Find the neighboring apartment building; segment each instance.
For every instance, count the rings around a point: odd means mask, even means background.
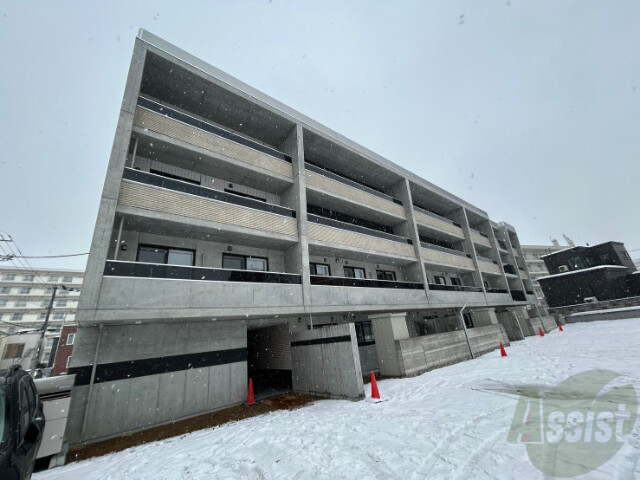
[[[532,282],[534,292],[538,300],[545,304],[544,294],[538,282],[539,278],[550,275],[542,258],[543,256],[571,247],[564,247],[559,244],[557,240],[552,240],[553,244],[549,246],[545,245],[522,245],[522,249],[527,269]]]
[[[103,192],[77,316],[78,329],[68,372],[76,377],[67,438],[70,444],[101,439],[242,403],[246,399],[248,377],[255,379],[257,391],[287,389],[352,398],[363,397],[362,373],[372,370],[391,376],[408,376],[470,357],[461,327],[464,318],[475,354],[497,348],[499,341],[522,338],[530,307],[536,300],[514,227],[494,222],[481,210],[143,30],[136,42]]]
[[[589,247],[580,246],[569,248],[543,256],[543,260],[550,274],[538,279],[550,308],[576,306],[581,304],[623,299],[640,296],[640,277],[634,264],[623,243],[612,241]]]
[[[73,347],[77,330],[77,325],[65,325],[62,329],[56,351],[55,360],[52,365],[53,367],[51,376],[67,375],[68,371],[70,358],[73,352]]]

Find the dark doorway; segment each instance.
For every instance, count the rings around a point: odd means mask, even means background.
[[[248,366],[248,376],[253,380],[254,392],[258,398],[265,398],[269,396],[281,394],[292,390],[291,361],[291,343],[288,325],[279,325],[247,330]]]

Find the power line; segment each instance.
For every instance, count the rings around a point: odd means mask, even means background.
[[[10,256],[6,251],[0,243],[0,249],[2,249],[4,253],[8,255],[10,260],[14,267],[18,268],[19,270],[24,269],[31,275],[33,275],[36,282],[46,286],[46,283],[39,276],[27,260],[18,259],[18,264],[12,259],[18,256],[11,246],[11,242],[15,246],[20,256],[24,256],[23,255],[17,244],[10,234],[4,231],[0,231],[1,232],[8,236],[9,239],[6,244],[10,252]]]
[[[56,258],[71,257],[87,255],[90,253],[88,252],[84,253],[73,254],[59,255],[37,256],[12,256],[12,258],[30,259],[39,258]],[[11,258],[3,258],[5,259],[0,259],[0,261],[7,260],[11,260]]]

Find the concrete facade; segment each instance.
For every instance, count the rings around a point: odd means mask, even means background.
[[[513,315],[499,320],[497,313],[531,306],[535,298],[515,228],[491,220],[487,213],[143,30],[136,42],[101,200],[77,317],[79,327],[69,372],[77,374],[67,436],[68,444],[95,441],[244,402],[249,372],[260,370],[261,379],[278,383],[290,377],[292,390],[353,399],[363,396],[362,373],[372,370],[391,376],[406,376],[467,358],[459,347],[463,317],[476,355],[509,343],[503,323],[516,322]]]

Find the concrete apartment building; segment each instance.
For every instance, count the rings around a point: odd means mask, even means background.
[[[0,270],[0,331],[3,338],[0,342],[0,360],[11,363],[13,358],[23,358],[23,353],[19,357],[7,356],[17,354],[22,348],[18,345],[23,344],[22,350],[25,352],[32,349],[30,338],[27,333],[43,327],[47,309],[51,299],[54,286],[58,286],[50,317],[40,361],[52,367],[53,360],[51,353],[55,351],[62,325],[74,325],[77,306],[84,275],[83,271],[52,269],[27,270],[23,268],[9,267],[2,266]],[[21,333],[22,338],[11,338],[16,334]],[[29,362],[25,360],[22,364],[30,368]],[[62,289],[63,284],[68,290]],[[7,347],[15,344],[15,347]]]
[[[250,376],[259,393],[287,389],[345,398],[363,397],[362,374],[374,370],[388,376],[409,376],[471,357],[461,325],[465,321],[474,355],[485,352],[555,323],[534,316],[535,295],[515,228],[506,223],[495,223],[481,210],[151,34],[141,30],[136,42],[100,205],[77,317],[78,328],[69,373],[76,374],[67,438],[68,443],[91,442],[244,402]]]

